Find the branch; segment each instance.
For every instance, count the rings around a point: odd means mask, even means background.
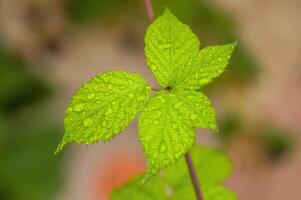
[[[189,152],[185,154],[185,158],[189,171],[189,172],[194,189],[196,194],[197,200],[203,200],[199,182],[195,168],[193,164],[192,158],[191,157],[190,152]]]
[[[144,0],[144,6],[146,11],[147,17],[149,23],[152,23],[154,19],[154,13],[152,4],[151,0]]]

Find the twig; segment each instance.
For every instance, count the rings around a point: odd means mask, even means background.
[[[154,13],[152,4],[151,0],[144,0],[144,6],[146,11],[147,17],[149,23],[152,23],[154,19]]]
[[[194,189],[196,194],[197,200],[203,200],[199,182],[195,168],[193,164],[192,158],[191,157],[190,152],[189,152],[185,154],[185,158],[189,171],[189,172]]]

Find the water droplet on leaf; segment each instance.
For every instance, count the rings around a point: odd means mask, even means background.
[[[197,117],[197,115],[193,114],[189,117],[193,120],[195,120]]]
[[[160,148],[160,152],[163,153],[167,150],[167,148],[165,144],[161,144]]]
[[[87,119],[85,119],[84,122],[83,122],[85,127],[90,127],[92,124],[93,120],[89,118]]]
[[[75,104],[75,109],[77,112],[81,112],[84,108],[84,104],[77,104],[76,106]]]
[[[90,100],[92,99],[96,96],[95,95],[93,92],[92,94],[90,94],[86,97]]]
[[[133,98],[134,96],[134,94],[133,93],[129,93],[128,96],[128,97]]]
[[[110,108],[109,107],[106,111],[106,115],[108,115],[112,113],[112,109]]]

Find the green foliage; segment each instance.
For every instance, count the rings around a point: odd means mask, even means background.
[[[221,9],[214,5],[211,1],[199,0],[185,0],[185,4],[182,0],[153,0],[155,13],[159,16],[166,7],[170,8],[176,16],[180,16],[185,23],[189,23],[202,37],[202,44],[208,45],[213,42],[226,43],[230,41],[240,40],[236,30],[235,24],[231,18]],[[260,70],[260,66],[255,61],[250,52],[244,46],[241,42],[238,47],[239,49],[233,56],[231,65],[224,76],[225,77],[219,85],[224,85],[229,82],[236,84],[238,80],[240,84],[252,82],[258,77]]]
[[[198,54],[195,59],[193,66],[187,67],[183,67],[183,72],[179,73],[181,77],[177,79],[178,85],[177,87],[182,87],[190,89],[199,89],[203,86],[211,82],[213,78],[217,77],[224,72],[225,68],[229,61],[231,55],[237,43],[231,43],[231,44],[219,46],[212,46],[202,49]],[[188,74],[185,76],[182,74]]]
[[[216,129],[215,114],[213,109],[211,108],[210,103],[206,96],[200,92],[180,90],[176,90],[172,92],[162,91],[157,93],[148,103],[139,120],[139,138],[144,147],[144,151],[148,159],[149,167],[148,175],[154,174],[160,169],[173,163],[189,150],[195,140],[195,129],[196,127]]]
[[[37,102],[39,102],[45,99],[49,96],[51,92],[49,86],[42,81],[27,70],[28,66],[23,60],[9,52],[5,51],[0,45],[0,112],[7,114],[11,113],[19,109]]]
[[[180,22],[170,11],[166,10],[164,14],[156,19],[153,24],[151,24],[147,30],[145,37],[145,53],[148,65],[151,69],[161,86],[166,87],[168,86],[173,87],[178,73],[180,68],[184,66],[189,67],[193,62],[193,60],[197,53],[199,49],[199,41],[197,37],[188,26]]]
[[[68,107],[65,118],[65,135],[57,150],[60,151],[64,145],[70,142],[92,144],[100,140],[107,141],[111,139],[119,133],[123,131],[143,107],[147,99],[150,92],[150,88],[146,84],[145,80],[138,74],[131,74],[121,71],[114,71],[95,76],[92,80],[82,86],[72,99],[71,103]]]
[[[102,19],[103,18],[111,17],[112,18],[115,16],[120,14],[119,11],[124,13],[124,10],[128,10],[127,8],[129,7],[128,2],[126,3],[124,2],[125,0],[88,0],[83,1],[81,0],[71,0],[69,3],[69,13],[72,20],[74,21],[82,24],[94,22]]]
[[[232,52],[235,46],[235,42],[229,45],[208,47],[200,51],[199,46],[200,42],[188,26],[180,22],[167,8],[163,15],[157,18],[147,31],[145,38],[145,52],[148,64],[163,89],[148,99],[150,88],[138,74],[129,74],[122,71],[108,72],[97,76],[81,87],[72,99],[65,116],[65,135],[57,150],[60,151],[64,145],[71,142],[89,144],[99,141],[108,141],[123,130],[134,118],[138,113],[142,112],[139,122],[139,137],[148,161],[148,172],[146,178],[156,174],[161,169],[174,163],[191,148],[195,141],[195,128],[217,129],[214,109],[206,96],[199,91],[200,88],[222,73],[229,61]]]
[[[47,200],[53,199],[60,185],[60,174],[58,173],[61,166],[61,155],[57,157],[53,157],[53,143],[57,142],[58,140],[60,130],[47,119],[47,124],[37,119],[33,119],[32,114],[30,119],[34,126],[29,123],[22,125],[20,123],[7,123],[6,126],[0,129],[0,135],[4,140],[0,144],[0,169],[1,173],[0,180],[0,199],[11,200],[38,200],[42,199]]]
[[[139,184],[143,176],[140,176],[132,180],[114,191],[111,196],[111,200],[125,200],[123,199],[140,200],[142,199],[149,200],[157,199],[156,200],[195,200],[195,194],[190,183],[190,178],[188,174],[187,167],[184,159],[182,159],[174,165],[167,167],[160,175],[153,178],[149,181],[142,185]],[[238,199],[235,194],[230,191],[226,188],[222,186],[222,182],[229,176],[232,170],[232,164],[226,155],[223,151],[202,146],[196,146],[191,149],[191,151],[197,171],[198,177],[201,184],[201,188],[204,196],[204,200],[236,200]]]
[[[262,144],[265,151],[271,161],[277,161],[279,160],[289,153],[294,147],[294,142],[291,137],[288,131],[287,131],[275,125],[267,124],[263,127],[263,130],[258,135],[260,143]]]
[[[17,55],[0,45],[0,200],[48,200],[53,199],[60,185],[59,178],[59,173],[61,160],[61,156],[53,157],[53,144],[58,142],[61,129],[56,126],[51,119],[49,112],[42,112],[43,105],[39,104],[41,101],[46,102],[52,90],[48,84],[43,80],[36,76],[30,69],[31,68],[22,57]]]

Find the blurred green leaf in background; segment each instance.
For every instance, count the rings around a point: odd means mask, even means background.
[[[0,47],[0,108],[0,112],[9,113],[21,109],[25,106],[31,105],[35,103],[43,100],[50,96],[51,90],[49,86],[43,81],[38,78],[34,75],[28,70],[29,66],[19,57],[6,50],[2,47]]]
[[[157,200],[193,200],[196,198],[190,178],[184,158],[183,157],[180,161],[162,171],[162,173],[143,184],[141,184],[142,176],[137,177],[127,183],[123,186],[117,189],[112,193],[111,198],[113,200],[122,200],[126,199],[137,200],[143,199],[148,200],[156,199]],[[198,178],[200,181],[203,194],[205,200],[238,200],[237,196],[222,185],[223,181],[229,176],[232,170],[232,163],[223,151],[203,146],[194,146],[191,152],[197,170]]]
[[[59,186],[59,173],[61,158],[63,156],[54,157],[53,152],[56,143],[58,142],[61,129],[54,121],[49,114],[46,114],[39,105],[49,99],[51,92],[50,86],[43,80],[39,78],[31,72],[30,67],[22,58],[15,55],[11,52],[4,48],[0,48],[0,200],[42,200],[53,199]]]

